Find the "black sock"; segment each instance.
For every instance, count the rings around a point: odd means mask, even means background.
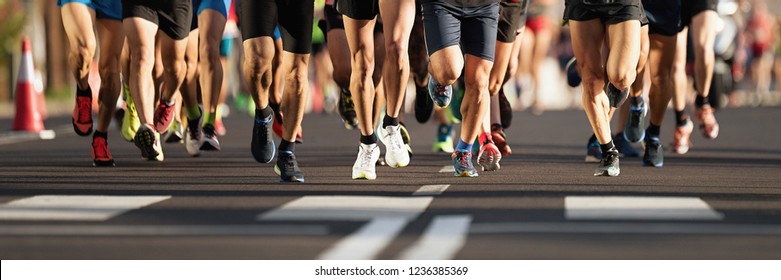
[[[589,139],[589,143],[597,141],[597,139],[595,135],[596,134],[592,134],[590,138]]]
[[[397,117],[391,117],[387,115],[385,115],[385,116],[383,119],[383,128],[385,128],[388,126],[398,126],[399,124],[399,118]]]
[[[271,103],[270,101],[269,106],[273,111],[277,120],[281,120],[280,104]]]
[[[704,97],[698,94],[695,99],[695,106],[698,108],[700,108],[704,106],[705,105],[709,105],[709,101],[707,97]]]
[[[686,123],[685,111],[684,110],[680,111],[675,110],[676,121],[676,125],[679,126],[684,126]]]
[[[77,96],[87,96],[91,97],[92,96],[91,87],[88,85],[85,89],[81,89],[77,87],[77,93],[76,91]]]
[[[279,148],[280,151],[291,151],[291,152],[295,150],[295,142],[290,142],[283,139],[280,143]]]
[[[255,115],[260,117],[258,118],[264,120],[267,119],[273,112],[271,106],[268,106],[260,110],[256,109],[255,110]]]
[[[648,137],[646,139],[649,137],[658,137],[660,133],[660,126],[649,123],[649,125],[647,129],[646,128],[646,133]]]
[[[600,144],[600,148],[601,148],[603,154],[605,154],[610,150],[614,148],[615,148],[615,146],[612,140],[611,141],[605,144]]]
[[[642,98],[640,98],[640,96],[635,97],[633,96],[632,95],[629,99],[632,105],[636,107],[640,107],[638,106],[642,105]]]
[[[93,136],[93,138],[100,137],[104,138],[105,140],[107,137],[107,132],[101,132],[97,130],[95,130]]]
[[[372,134],[367,136],[361,135],[360,138],[360,143],[368,145],[375,144],[377,143],[376,133],[374,133]]]

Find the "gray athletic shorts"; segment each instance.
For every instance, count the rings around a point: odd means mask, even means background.
[[[426,0],[423,3],[423,16],[428,54],[431,55],[437,51],[447,47],[460,44],[464,53],[476,56],[490,61],[494,60],[495,49],[499,11],[499,2],[479,7],[455,7],[442,1]]]

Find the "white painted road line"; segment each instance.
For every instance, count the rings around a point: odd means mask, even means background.
[[[426,209],[432,200],[432,197],[391,197],[369,196],[304,196],[265,213],[258,215],[258,220],[300,220],[313,221],[318,220],[367,221],[379,218],[404,218],[408,220],[414,219],[420,213]]]
[[[407,249],[401,253],[399,259],[412,260],[448,260],[453,258],[463,246],[469,232],[469,228],[472,218],[470,215],[447,215],[445,216],[436,216],[426,230],[420,239]]]
[[[403,229],[408,223],[407,219],[400,217],[394,218],[387,217],[383,218],[378,218],[373,220],[362,227],[354,233],[342,239],[321,254],[317,259],[330,260],[359,260],[374,259]]]
[[[441,184],[437,185],[425,185],[421,187],[411,195],[415,196],[429,196],[442,194],[450,185],[448,184]]]
[[[565,201],[565,215],[568,220],[680,220],[723,220],[723,214],[715,211],[704,201],[696,197],[650,197],[628,196],[566,196]]]
[[[39,195],[16,200],[0,205],[0,220],[52,220],[104,221],[128,211],[144,207],[170,198],[170,196],[110,196],[88,195]]]
[[[439,171],[441,173],[455,172],[455,170],[453,166],[451,165],[445,165],[447,166],[443,166]]]
[[[584,234],[686,234],[709,235],[781,235],[781,225],[775,224],[719,224],[645,223],[626,223],[622,222],[612,223],[596,223],[568,222],[556,223],[532,222],[519,222],[517,223],[486,223],[472,224],[470,233],[475,234],[547,233]]]
[[[0,230],[0,236],[217,236],[228,235],[232,236],[273,235],[325,235],[329,233],[327,226],[323,225],[4,225]]]
[[[425,210],[432,201],[434,197],[390,197],[368,196],[305,196],[287,203],[276,209],[258,215],[257,219],[261,221],[276,221],[285,220],[308,221],[370,221],[354,233],[347,236],[322,253],[319,258],[324,259],[373,259],[390,243],[407,224]]]

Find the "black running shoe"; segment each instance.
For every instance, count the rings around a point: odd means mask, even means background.
[[[358,125],[358,121],[353,101],[352,102],[351,94],[348,89],[342,88],[340,92],[340,96],[338,104],[338,110],[346,129],[352,130],[353,129],[357,129]]]
[[[292,151],[280,151],[275,167],[275,171],[280,177],[280,182],[304,182],[304,176],[302,172],[299,168],[294,154]]]
[[[501,125],[504,130],[510,127],[512,119],[512,107],[503,90],[500,90],[498,96]]]
[[[605,153],[604,153],[601,161],[599,165],[595,171],[594,176],[617,176],[620,174],[619,161],[619,151],[614,147]]]
[[[628,98],[629,92],[629,88],[622,91],[613,86],[612,83],[608,83],[606,93],[611,107],[617,108],[622,105],[624,101]]]
[[[255,160],[262,163],[270,163],[274,157],[276,149],[271,130],[273,119],[273,114],[265,119],[259,119],[262,117],[258,115],[255,116],[251,144],[251,151]]]
[[[614,143],[616,147],[622,156],[627,157],[639,157],[639,152],[635,148],[631,146],[631,144],[625,137],[622,133],[620,133],[613,136]]]
[[[429,96],[428,90],[427,86],[419,86],[415,84],[416,89],[415,106],[415,114],[416,120],[420,123],[426,123],[430,118],[433,112],[434,106],[434,102]]]
[[[643,165],[646,166],[659,167],[663,167],[663,148],[658,137],[648,137],[645,141],[645,153],[643,157]]]

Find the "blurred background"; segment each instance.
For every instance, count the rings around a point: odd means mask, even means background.
[[[719,37],[716,43],[717,64],[712,89],[713,100],[718,107],[761,106],[775,106],[781,102],[781,33],[781,0],[752,1],[748,0],[721,0],[719,6],[721,18]],[[7,118],[13,115],[13,102],[20,56],[22,38],[26,36],[32,43],[32,51],[36,73],[36,85],[45,96],[49,115],[66,114],[72,106],[75,84],[67,65],[67,44],[59,9],[54,0],[0,0],[0,117]],[[568,88],[563,81],[563,67],[572,55],[567,28],[554,24],[549,47],[541,66],[532,68],[526,67],[524,50],[519,57],[520,65],[517,76],[505,85],[505,89],[516,110],[532,109],[535,114],[540,114],[546,110],[580,108],[579,88]],[[338,89],[331,78],[330,58],[326,55],[313,55],[312,71],[310,77],[314,89],[307,111],[329,113],[334,112],[338,98]],[[237,77],[238,57],[230,58],[229,81],[229,93],[232,97],[242,88]],[[539,1],[552,3],[545,15],[551,23],[561,22],[564,1]],[[536,40],[549,40],[544,38],[534,38],[533,32],[524,32],[524,45],[531,45]],[[532,69],[536,69],[540,76],[537,89],[530,78]],[[314,34],[315,43],[322,42],[323,32],[316,25]],[[406,111],[411,113],[412,107],[413,91],[408,91]],[[321,17],[322,5],[318,5],[316,17]],[[316,48],[321,53],[327,52],[327,47]],[[97,67],[92,67],[97,82]],[[242,55],[240,51],[236,51],[234,56]]]

